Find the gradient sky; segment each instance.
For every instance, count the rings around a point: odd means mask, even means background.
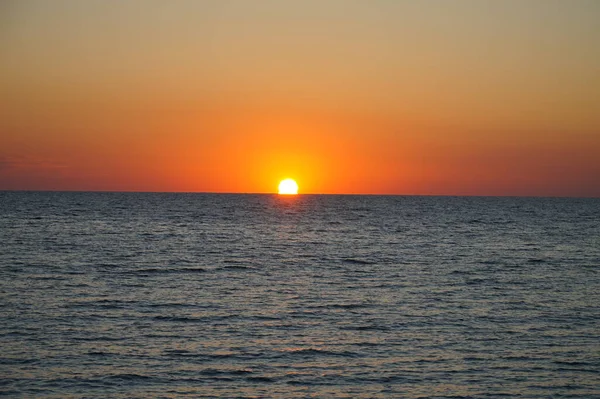
[[[308,0],[296,1],[274,0],[138,0],[10,0],[0,3],[0,189],[240,192],[275,192],[280,179],[294,177],[303,193],[600,196],[600,1],[592,0],[442,0]]]

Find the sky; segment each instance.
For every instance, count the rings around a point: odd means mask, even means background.
[[[437,195],[600,196],[600,2],[595,0],[417,0],[197,0],[4,0],[0,5],[0,190],[167,191],[265,193],[276,192],[280,179],[295,178],[302,193]]]

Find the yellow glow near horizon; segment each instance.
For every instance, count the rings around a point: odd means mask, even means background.
[[[292,179],[287,178],[281,181],[278,187],[278,192],[279,194],[290,195],[294,195],[298,193],[298,186],[296,182]]]

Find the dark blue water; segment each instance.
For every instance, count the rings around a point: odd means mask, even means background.
[[[192,397],[305,398],[600,397],[600,199],[349,196],[311,196],[283,197],[269,195],[0,192],[0,391],[8,396],[70,398]]]

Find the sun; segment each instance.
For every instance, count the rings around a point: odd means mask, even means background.
[[[279,184],[278,189],[278,193],[281,194],[290,195],[294,195],[298,193],[298,186],[296,182],[292,179],[287,178],[287,179],[282,180]]]

